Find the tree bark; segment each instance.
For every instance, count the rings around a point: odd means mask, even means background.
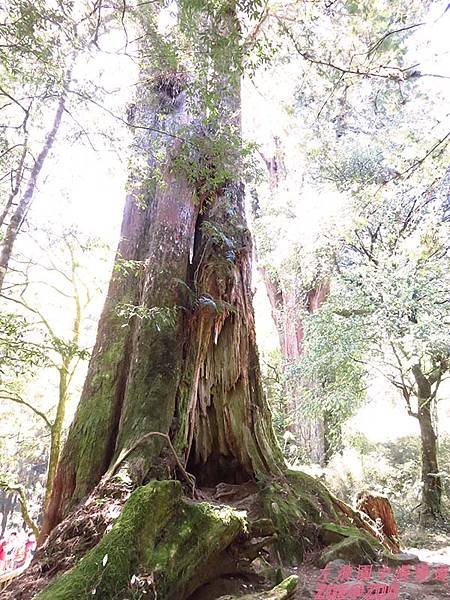
[[[432,382],[425,374],[419,363],[412,367],[412,371],[417,387],[417,395],[418,409],[415,415],[419,422],[421,441],[421,472],[422,488],[420,514],[419,522],[423,525],[429,525],[443,519],[441,502],[442,486],[437,457],[437,436],[434,430],[432,416],[432,405],[433,399]]]
[[[174,279],[183,280],[187,266],[189,250],[198,207],[194,201],[194,190],[171,174],[167,165],[164,181],[159,189],[141,189],[141,184],[131,177],[135,186],[126,201],[116,261],[105,304],[99,323],[96,341],[79,405],[60,460],[48,509],[44,517],[43,535],[47,534],[71,509],[95,487],[114,459],[119,434],[125,446],[131,412],[136,404],[139,413],[139,398],[135,402],[131,399],[140,394],[141,405],[147,407],[147,393],[150,399],[152,385],[169,390],[171,380],[178,377],[180,355],[181,311],[176,316],[177,323],[173,326],[168,325],[159,330],[150,321],[138,322],[135,317],[128,325],[116,313],[120,306],[145,306],[149,308],[177,308],[181,301],[180,285]],[[143,432],[153,430],[167,432],[170,424],[169,410],[165,411],[164,398],[161,396],[161,410],[155,410],[155,425],[146,430],[143,414],[136,414],[134,442]],[[151,104],[141,107],[140,114],[146,127],[156,128],[159,123],[157,109],[165,100],[153,89],[153,112]],[[170,116],[173,131],[184,123],[184,99],[177,98]],[[149,133],[147,140],[139,129],[135,146],[140,149],[161,145],[161,140]],[[149,353],[148,361],[156,360],[153,374],[141,368],[144,351]],[[168,136],[166,152],[170,151],[174,140]],[[157,164],[149,158],[149,170],[157,170]],[[147,390],[145,381],[139,377],[154,379]],[[127,261],[133,261],[138,265],[127,269]],[[136,391],[137,381],[143,387]]]
[[[437,437],[434,431],[431,412],[431,402],[430,398],[419,398],[419,402],[418,419],[420,428],[421,442],[421,469],[422,489],[420,515],[420,523],[426,525],[438,521],[442,519],[441,499],[442,493],[442,486],[437,457]]]
[[[377,525],[385,536],[389,539],[397,550],[400,551],[400,543],[397,525],[393,510],[388,498],[384,496],[376,495],[364,491],[358,493],[356,506],[358,510],[362,511],[368,515]]]
[[[109,467],[141,437],[151,431],[169,434],[176,448],[199,479],[213,483],[225,480],[237,481],[279,469],[283,462],[272,429],[269,412],[261,388],[251,300],[251,239],[245,222],[243,186],[228,179],[205,194],[203,182],[190,180],[189,173],[177,167],[189,149],[180,139],[180,132],[190,126],[195,132],[195,124],[186,107],[186,93],[181,84],[183,77],[173,72],[154,73],[145,68],[141,76],[148,86],[141,88],[137,114],[136,149],[147,156],[149,180],[162,180],[147,190],[133,177],[134,188],[126,202],[116,265],[99,325],[97,339],[79,406],[58,466],[53,492],[44,519],[42,536],[46,536],[82,498],[89,494]],[[156,436],[136,448],[123,465],[136,483],[141,483],[154,468],[164,443]],[[240,93],[238,82],[228,83],[222,79],[222,119],[228,128],[236,123],[236,100]],[[134,317],[127,328],[117,315],[116,308],[123,303],[145,308],[151,316],[141,319]],[[122,259],[141,262],[142,268],[138,276],[119,270]],[[161,148],[166,158],[163,167],[152,158],[154,146]],[[224,28],[236,27],[233,16],[224,18]],[[164,136],[153,132],[164,128],[170,135]],[[208,157],[197,155],[196,160],[207,161]]]

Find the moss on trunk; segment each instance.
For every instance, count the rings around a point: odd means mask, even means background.
[[[76,566],[37,595],[36,600],[81,600],[96,597],[106,600],[116,598],[122,594],[153,592],[166,600],[187,598],[196,588],[215,576],[236,570],[238,560],[242,558],[237,551],[234,556],[230,549],[233,543],[249,538],[246,515],[229,507],[187,501],[182,498],[181,485],[175,481],[155,481],[137,489],[127,502],[119,519],[96,547],[87,554]]]

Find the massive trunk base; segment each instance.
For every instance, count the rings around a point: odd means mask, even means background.
[[[242,485],[220,483],[214,488],[198,489],[195,495],[205,501],[199,501],[183,495],[182,485],[175,480],[153,481],[131,492],[129,485],[120,481],[121,473],[110,480],[104,480],[84,504],[57,527],[39,551],[30,572],[15,582],[5,600],[81,600],[95,597],[107,600],[120,598],[157,597],[166,600],[186,600],[204,584],[228,576],[250,573],[253,560],[262,553],[273,562],[286,564],[301,560],[308,551],[316,554],[319,561],[327,556],[325,548],[339,545],[351,546],[353,560],[366,563],[368,555],[374,561],[381,559],[388,546],[377,535],[375,528],[359,514],[337,499],[319,482],[300,472],[287,471],[282,476],[258,482],[250,481]],[[96,509],[106,517],[102,520],[95,516]],[[282,588],[274,588],[274,593],[285,592]]]

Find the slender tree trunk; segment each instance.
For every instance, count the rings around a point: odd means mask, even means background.
[[[47,509],[53,487],[57,467],[61,452],[61,445],[62,435],[65,423],[66,410],[70,395],[70,385],[72,377],[76,368],[75,356],[63,348],[61,352],[61,363],[58,369],[59,382],[58,389],[58,399],[55,417],[50,426],[50,442],[49,459],[45,491],[44,500],[44,511],[48,510]],[[72,249],[69,244],[68,247],[71,257],[71,280],[74,294],[73,297],[75,309],[72,326],[72,335],[70,341],[71,348],[79,348],[82,316],[82,310],[79,290],[77,284],[77,261]],[[52,331],[48,332],[52,335]]]
[[[23,173],[25,164],[25,160],[28,152],[28,139],[26,133],[24,136],[24,142],[22,146],[22,151],[20,156],[13,187],[3,210],[0,216],[0,227],[2,227],[9,213],[15,199],[19,192],[21,183],[23,178]]]
[[[437,436],[433,428],[432,415],[432,407],[433,397],[432,386],[437,380],[433,379],[433,375],[425,376],[423,367],[419,363],[412,366],[412,371],[417,387],[417,413],[412,413],[419,421],[421,440],[421,460],[422,498],[420,512],[420,523],[424,525],[442,520],[442,508],[441,504],[442,486],[437,457]]]
[[[51,426],[50,433],[50,441],[49,458],[44,499],[44,511],[47,507],[52,489],[61,450],[61,441],[64,424],[66,409],[68,398],[68,363],[67,359],[62,365],[59,370],[58,400],[55,418]]]
[[[3,284],[16,239],[29,210],[35,194],[37,182],[43,168],[48,155],[52,148],[60,127],[65,107],[66,97],[66,91],[64,88],[59,99],[55,114],[51,128],[46,136],[42,147],[33,165],[28,181],[27,185],[12,215],[9,223],[6,229],[4,238],[2,241],[0,253],[0,293],[3,287]],[[14,194],[10,199],[10,206],[19,189],[19,183],[17,180]],[[71,68],[69,68],[66,77],[66,83],[70,80]],[[26,147],[25,145],[21,168],[25,159]]]
[[[28,503],[26,495],[24,486],[20,484],[11,484],[5,481],[0,481],[0,486],[13,495],[18,499],[20,506],[21,513],[23,521],[27,527],[31,528],[35,535],[37,536],[39,533],[38,527],[31,517],[29,511]]]
[[[439,471],[437,455],[437,437],[433,427],[431,409],[431,398],[419,398],[419,402],[418,419],[420,428],[421,442],[421,468],[422,490],[420,517],[420,523],[426,525],[442,519],[441,501],[442,491],[441,477],[439,475]]]

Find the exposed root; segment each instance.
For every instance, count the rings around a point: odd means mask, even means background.
[[[139,446],[144,444],[153,437],[161,437],[167,442],[180,473],[191,489],[192,497],[195,498],[195,477],[187,472],[176,452],[169,435],[161,432],[149,432],[136,441],[128,450],[122,452],[114,463],[110,468],[104,477],[105,481],[111,479],[116,473],[121,465]]]
[[[84,554],[97,545],[105,533],[120,516],[123,506],[132,492],[130,485],[117,479],[101,483],[83,504],[68,518],[55,528],[44,544],[38,549],[31,565],[23,575],[14,581],[2,595],[2,600],[28,600],[45,587],[56,576],[66,572],[76,564]]]
[[[120,459],[83,505],[55,529],[44,546],[39,550],[32,568],[9,589],[4,600],[87,600],[93,596],[108,600],[140,594],[172,600],[185,600],[199,588],[220,578],[254,574],[252,562],[263,555],[278,566],[281,559],[286,565],[315,550],[320,558],[341,543],[357,562],[359,556],[379,560],[387,546],[375,533],[370,521],[344,503],[333,497],[323,485],[304,473],[287,471],[284,477],[261,482],[251,481],[241,485],[221,483],[214,487],[195,490],[197,500],[183,498],[181,482],[171,480],[153,481],[132,491],[131,486],[120,479],[120,474],[113,475],[125,458]],[[252,596],[248,598],[269,600],[290,597],[286,595]]]
[[[218,577],[247,572],[252,562],[268,544],[275,540],[273,526],[266,520],[260,520],[252,524],[248,522],[246,514],[227,506],[195,502],[183,499],[181,485],[175,481],[154,481],[148,485],[140,487],[133,493],[124,507],[121,516],[110,530],[105,532],[101,540],[72,570],[60,577],[36,596],[36,600],[86,600],[94,595],[107,600],[137,591],[168,600],[180,600],[188,597],[200,586]]]

